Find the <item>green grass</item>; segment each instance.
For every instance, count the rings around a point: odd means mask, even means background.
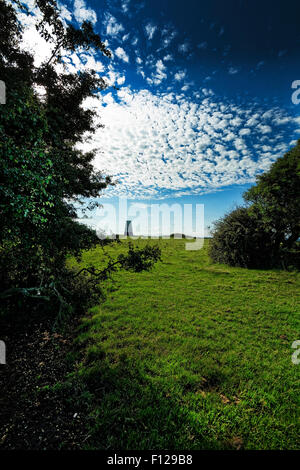
[[[115,288],[111,287],[106,303],[94,307],[83,320],[77,340],[79,347],[86,347],[86,357],[79,366],[79,375],[93,395],[93,421],[88,447],[102,449],[226,449],[234,448],[257,449],[296,449],[299,445],[299,367],[291,362],[291,343],[299,338],[300,284],[300,273],[271,270],[250,270],[212,264],[207,256],[207,245],[200,251],[185,251],[185,240],[137,240],[136,244],[159,243],[162,250],[162,261],[149,272],[139,273],[119,272]],[[81,265],[103,266],[103,253],[101,248],[84,253]],[[125,240],[117,247],[107,249],[113,254],[127,248]]]

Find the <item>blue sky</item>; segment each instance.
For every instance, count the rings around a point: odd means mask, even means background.
[[[206,1],[148,0],[144,1],[126,0],[71,0],[60,3],[62,13],[66,20],[78,25],[86,19],[90,20],[113,54],[113,58],[109,60],[93,53],[79,52],[65,56],[65,65],[74,71],[94,67],[109,83],[109,88],[96,99],[89,99],[84,105],[97,110],[99,122],[106,125],[82,145],[84,149],[97,148],[96,167],[113,176],[118,183],[115,187],[105,192],[103,201],[116,203],[118,196],[145,204],[160,202],[184,204],[188,202],[205,204],[205,225],[209,224],[242,201],[241,195],[255,180],[256,175],[268,169],[272,162],[285,153],[300,136],[299,106],[292,103],[292,83],[300,78],[299,50],[300,46],[300,34],[298,24],[300,5],[297,1],[214,0]],[[26,41],[32,45],[37,39],[26,19],[28,30]],[[48,52],[40,41],[35,49],[37,56]]]

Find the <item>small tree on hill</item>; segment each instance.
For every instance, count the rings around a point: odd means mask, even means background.
[[[257,177],[257,183],[247,191],[244,195],[245,200],[251,204],[250,209],[250,213],[254,215],[259,214],[266,229],[271,234],[274,252],[274,256],[278,256],[279,252],[286,249],[292,249],[300,236],[300,139],[297,145],[280,158],[273,163],[269,171]]]
[[[269,234],[265,230],[260,220],[256,217],[251,216],[248,209],[244,207],[238,207],[233,211],[226,215],[215,223],[212,239],[210,243],[210,255],[214,262],[228,264],[232,266],[249,267],[253,268],[258,267],[270,267],[271,241]]]
[[[255,267],[274,267],[278,266],[285,267],[291,264],[299,267],[299,248],[297,241],[300,236],[300,140],[297,145],[284,155],[273,163],[269,171],[257,177],[257,183],[244,194],[244,198],[247,203],[247,207],[238,208],[215,223],[212,240],[210,246],[210,255],[214,261],[226,263],[234,266]]]

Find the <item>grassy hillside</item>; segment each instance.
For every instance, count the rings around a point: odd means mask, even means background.
[[[78,372],[88,388],[93,405],[93,420],[88,447],[123,449],[220,449],[232,448],[261,449],[293,449],[297,447],[298,400],[300,367],[291,362],[291,343],[299,337],[300,287],[300,273],[250,270],[211,264],[207,255],[207,245],[200,251],[185,251],[185,240],[151,240],[161,246],[163,259],[152,271],[137,274],[124,272],[117,277],[116,284],[111,286],[107,301],[100,306],[94,307],[83,321],[77,341],[79,345],[86,347],[86,358],[79,365]],[[104,254],[100,248],[84,254],[82,265],[102,266]],[[116,250],[125,250],[125,241]],[[134,243],[143,244],[150,241],[140,240]]]

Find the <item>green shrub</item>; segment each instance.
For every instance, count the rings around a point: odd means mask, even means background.
[[[298,241],[300,237],[300,139],[296,146],[272,164],[269,170],[256,178],[256,184],[246,191],[243,196],[248,205],[247,207],[239,207],[215,223],[210,249],[210,254],[213,261],[228,264],[232,266],[238,266],[258,268],[279,267],[287,269],[295,267],[299,269],[300,263],[300,253]]]
[[[266,232],[260,220],[249,213],[249,209],[243,207],[239,207],[216,222],[213,231],[213,237],[210,243],[209,254],[214,262],[228,264],[232,266],[246,267],[248,268],[269,267],[272,263],[273,258],[272,253],[272,245],[270,233]]]

